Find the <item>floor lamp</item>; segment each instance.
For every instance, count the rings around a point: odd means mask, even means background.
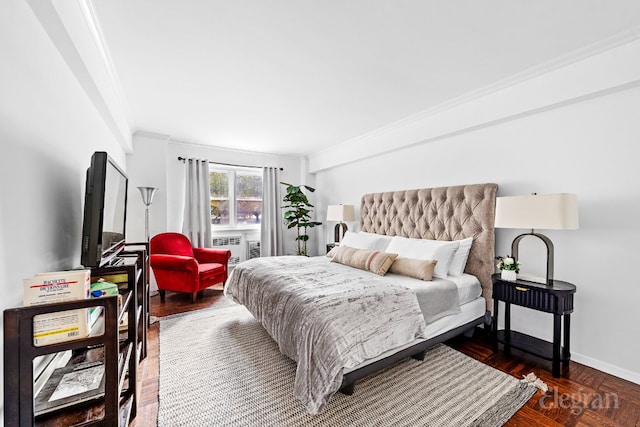
[[[153,197],[158,188],[152,187],[137,187],[141,194],[143,202],[146,206],[145,211],[145,231],[146,241],[148,244],[150,239],[149,232],[149,207],[152,203]]]

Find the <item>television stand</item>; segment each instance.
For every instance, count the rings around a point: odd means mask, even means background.
[[[4,310],[4,394],[5,398],[4,415],[5,425],[25,427],[59,425],[125,426],[136,417],[138,402],[138,363],[147,353],[148,299],[148,259],[146,247],[127,246],[126,251],[99,268],[91,268],[91,281],[96,282],[101,278],[117,285],[120,298],[111,296],[16,308]],[[33,359],[38,356],[72,349],[73,356],[65,368],[71,368],[85,362],[103,360],[105,388],[103,395],[87,396],[91,400],[78,399],[51,412],[35,414],[35,404],[33,370]],[[33,316],[75,309],[87,309],[92,307],[104,307],[103,313],[96,321],[89,336],[54,344],[38,347],[33,344]]]

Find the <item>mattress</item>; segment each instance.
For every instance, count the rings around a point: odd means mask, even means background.
[[[462,305],[475,300],[482,295],[482,287],[480,282],[476,276],[469,274],[464,273],[462,276],[454,277],[448,275],[447,280],[453,281],[457,285],[458,289],[458,293],[461,305]]]

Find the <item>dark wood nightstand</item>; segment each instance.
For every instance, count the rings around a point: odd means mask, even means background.
[[[560,377],[560,361],[566,368],[570,360],[570,315],[573,311],[573,297],[576,291],[576,286],[565,281],[553,280],[553,286],[522,280],[512,282],[501,280],[500,275],[495,273],[492,277],[493,285],[494,314],[493,325],[493,346],[494,352],[498,352],[498,343],[503,342],[505,354],[510,355],[511,346],[543,358],[552,361],[552,373],[554,377]],[[552,343],[515,331],[511,331],[510,322],[510,304],[517,305],[554,314],[553,339]],[[503,301],[505,305],[505,329],[498,331],[498,319],[499,301]],[[563,347],[560,343],[564,322],[564,328]]]

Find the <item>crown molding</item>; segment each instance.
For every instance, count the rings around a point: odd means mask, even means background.
[[[276,154],[242,150],[225,147],[216,146],[184,140],[167,135],[150,131],[138,130],[133,134],[134,138],[139,137],[155,139],[161,140],[166,142],[172,144],[206,150],[213,150],[240,155],[246,155],[263,157],[268,158],[273,158],[299,160],[305,157],[301,156]]]
[[[409,130],[444,114],[449,113],[459,108],[504,92],[515,86],[528,82],[597,56],[609,51],[634,42],[640,39],[640,25],[632,28],[549,61],[545,62],[503,79],[440,104],[434,107],[412,115],[341,143],[332,145],[309,155],[310,162],[313,164],[312,173],[358,160],[374,156],[381,153],[365,154],[347,161],[345,156],[335,155],[337,151],[359,150],[364,153],[359,147],[367,143],[390,137],[395,134],[402,134]],[[477,125],[465,129],[461,128],[432,140],[479,128]],[[395,144],[393,149],[403,148],[426,141],[422,140],[404,144]],[[486,121],[484,125],[505,121],[502,119],[494,121]],[[556,105],[566,105],[565,101]],[[336,159],[333,161],[326,161],[330,158]],[[575,99],[583,99],[582,95]],[[523,114],[518,113],[514,118]]]
[[[96,48],[98,54],[108,76],[119,107],[123,114],[129,126],[129,129],[135,129],[135,122],[132,116],[131,111],[125,98],[121,83],[106,42],[104,36],[101,25],[96,13],[93,0],[78,0],[81,11],[88,27]]]
[[[140,137],[163,140],[167,142],[171,142],[171,137],[168,135],[150,131],[140,130],[136,130],[133,134],[133,138]]]
[[[63,18],[52,1],[26,0],[40,24],[67,65],[78,83],[85,92],[106,125],[125,152],[131,152],[132,148],[131,133],[131,128],[128,121],[124,120],[120,111],[114,111],[109,104],[77,46]],[[68,12],[81,3],[69,3],[58,4]]]

